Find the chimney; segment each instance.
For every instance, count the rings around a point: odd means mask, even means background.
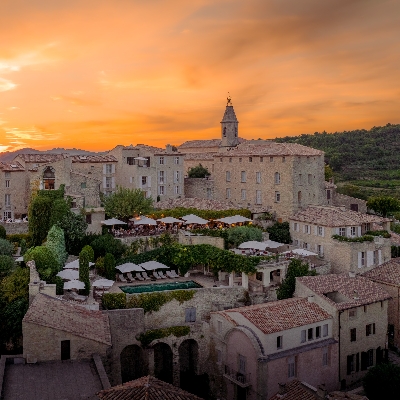
[[[327,392],[327,391],[324,384],[322,384],[317,387],[317,391],[316,394],[318,399],[324,400],[326,398]]]
[[[166,146],[166,152],[168,153],[172,153],[172,145],[168,144]]]
[[[314,303],[315,301],[314,295],[309,295],[308,298],[307,297],[309,303]]]
[[[286,387],[286,383],[278,383],[279,387],[279,394],[281,395],[286,394],[287,390]]]

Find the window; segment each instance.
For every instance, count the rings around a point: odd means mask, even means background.
[[[347,375],[349,375],[353,372],[355,372],[355,355],[352,354],[347,356]]]
[[[309,244],[307,242],[303,242],[303,249],[308,249],[309,248]]]
[[[106,177],[105,182],[105,188],[108,189],[112,188],[112,178],[110,177]]]
[[[226,171],[226,182],[230,182],[231,178],[231,176],[230,171]]]
[[[180,163],[180,157],[174,157],[174,163],[177,165],[181,164]]]
[[[351,330],[350,328],[350,340],[351,342],[355,342],[356,340],[356,328],[352,328]]]
[[[261,183],[261,172],[256,172],[256,182],[257,184]]]
[[[346,228],[344,227],[340,227],[339,230],[339,235],[342,236],[346,236]]]
[[[304,232],[308,234],[312,233],[311,232],[310,226],[308,225],[304,225]]]
[[[164,158],[165,157],[161,156],[159,158],[159,163],[160,165],[164,165]]]
[[[86,187],[86,182],[82,182],[81,185],[81,189],[87,188]]]
[[[327,337],[328,335],[328,324],[324,324],[322,328],[322,331],[323,337]]]
[[[280,192],[275,192],[275,202],[280,202]]]
[[[185,322],[195,322],[196,320],[196,308],[194,307],[190,307],[185,309]]]
[[[175,171],[174,173],[175,183],[179,183],[180,181],[180,171]]]
[[[256,204],[262,204],[262,199],[261,190],[256,190]]]
[[[356,317],[356,311],[355,309],[351,309],[350,311],[349,309],[349,319],[357,318]]]
[[[221,162],[223,162],[223,158],[221,156],[220,161]]]
[[[8,188],[10,187],[10,180],[5,180],[5,187]]]
[[[141,178],[141,182],[142,186],[146,186],[147,182],[147,176],[142,176]]]
[[[317,325],[315,335],[316,339],[322,338],[321,337],[321,328],[322,327],[318,326]]]
[[[273,160],[273,157],[270,157],[270,162],[273,162],[274,158]]]
[[[127,164],[130,165],[134,165],[135,163],[134,157],[127,157]]]
[[[238,357],[238,372],[244,375],[246,372],[246,357],[242,356],[244,355],[239,354]]]
[[[301,343],[305,343],[306,341],[306,330],[302,330],[301,333]]]
[[[373,324],[367,324],[366,327],[366,336],[369,336],[375,334],[375,323],[371,323]]]
[[[222,333],[222,321],[217,321],[217,327],[218,333]]]
[[[283,345],[283,336],[277,336],[277,349],[281,349]]]
[[[323,349],[322,347],[322,364],[323,366],[327,366],[328,364],[328,347],[324,347]]]
[[[242,162],[242,158],[239,158],[239,162]]]
[[[286,160],[285,156],[282,157],[282,162],[284,163]]]
[[[299,245],[299,242],[296,238],[294,241],[294,245],[297,246]]]
[[[181,186],[177,185],[175,186],[174,187],[174,193],[176,194],[180,194],[180,187]]]
[[[88,224],[92,224],[92,214],[86,214],[86,223]]]
[[[362,267],[365,266],[365,252],[360,252],[361,254],[361,265]]]
[[[312,182],[312,174],[308,174],[308,184],[310,184],[311,186]]]
[[[323,246],[321,245],[317,245],[317,252],[320,257],[322,257],[324,255]]]
[[[164,195],[165,191],[165,186],[159,186],[158,189],[158,194],[160,195]]]
[[[5,178],[11,178],[11,172],[5,172]]]
[[[160,171],[158,172],[159,182],[160,184],[164,184],[165,183],[164,176],[164,171]]]
[[[331,191],[329,190],[327,190],[326,193],[327,200],[330,200],[331,196]]]
[[[288,360],[288,378],[296,377],[295,376],[296,371],[295,364],[295,357],[289,357]]]
[[[241,182],[246,182],[246,171],[241,171]]]
[[[260,157],[260,162],[263,162],[263,157]]]
[[[302,174],[300,174],[298,175],[299,185],[302,185]]]
[[[242,200],[246,200],[246,191],[247,190],[243,189],[241,191],[241,198]]]
[[[252,157],[249,157],[249,162],[252,162]]]
[[[231,190],[232,189],[228,188],[226,190],[226,197],[228,200],[231,196]]]
[[[308,334],[307,337],[308,335],[308,340],[312,340],[314,339],[313,334],[313,328],[309,328],[308,330]]]
[[[229,162],[231,163],[232,162],[232,158],[229,158]]]
[[[374,250],[373,253],[373,265],[378,265],[379,255],[378,250]]]
[[[3,218],[4,220],[11,219],[12,219],[12,212],[10,211],[4,211],[3,214]]]
[[[280,174],[279,172],[275,172],[274,179],[275,184],[280,184]]]
[[[106,169],[106,174],[111,174],[112,172],[112,164],[106,164],[106,168],[105,171]]]
[[[324,230],[322,226],[318,226],[317,228],[317,232],[318,236],[324,236]]]
[[[356,236],[356,227],[350,227],[350,235],[352,236]]]
[[[371,349],[367,351],[367,358],[366,356],[367,363],[366,368],[370,367],[374,365],[374,351],[375,350]]]

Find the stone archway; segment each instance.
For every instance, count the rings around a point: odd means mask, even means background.
[[[159,379],[165,382],[173,384],[173,354],[170,346],[165,343],[160,342],[153,346],[154,352],[154,376]]]
[[[198,391],[198,381],[197,377],[198,371],[198,362],[199,356],[198,343],[193,339],[187,339],[182,342],[178,350],[179,354],[180,376],[180,384],[181,388],[189,391],[193,393]]]
[[[130,345],[125,347],[122,351],[120,356],[121,370],[122,383],[123,383],[139,378],[148,374],[147,364],[145,360],[142,348],[137,345]]]
[[[43,172],[43,177],[42,175],[43,183],[43,189],[48,190],[54,190],[55,188],[55,171],[53,167],[49,166],[45,168],[45,169]]]

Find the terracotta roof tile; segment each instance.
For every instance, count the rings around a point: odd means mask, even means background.
[[[315,276],[311,276],[296,278],[302,283],[314,292],[322,296],[338,310],[342,310],[368,304],[391,299],[390,295],[377,284],[364,277],[358,275],[352,277],[346,272],[341,274],[334,274]],[[331,298],[341,299],[335,301]]]
[[[201,398],[179,388],[150,376],[146,376],[135,380],[98,392],[97,395],[101,400],[202,400]]]
[[[285,389],[284,393],[280,394],[279,393],[273,396],[270,400],[316,400],[317,398],[316,393],[314,393],[309,389],[306,389],[302,383],[298,380],[292,380],[285,385]],[[316,392],[316,388],[315,391]]]
[[[216,153],[210,153],[204,152],[206,153],[200,152],[202,153],[186,153],[184,157],[185,161],[196,160],[206,160],[210,161],[214,160],[214,154]]]
[[[25,171],[25,169],[19,162],[15,161],[11,163],[8,163],[0,162],[0,170],[2,170],[4,172],[12,172],[21,171]]]
[[[142,144],[138,144],[134,146],[132,145],[123,147],[123,150],[144,150],[150,153],[156,153],[164,151],[162,150],[164,149],[148,145]]]
[[[46,163],[59,161],[69,157],[68,153],[56,154],[48,153],[50,154],[20,154],[15,157],[19,157],[28,163]]]
[[[366,214],[338,207],[328,206],[310,206],[303,210],[299,211],[289,219],[292,220],[330,227],[349,226],[361,225],[363,223],[380,223],[388,221],[390,220],[373,215]]]
[[[64,331],[95,341],[111,345],[111,337],[108,316],[100,311],[90,311],[83,307],[43,294],[37,294],[24,317],[23,321]]]
[[[301,298],[292,298],[283,300],[223,311],[217,313],[235,319],[233,313],[239,313],[265,334],[269,334],[282,331],[322,321],[333,318],[329,314],[315,303],[311,303],[307,299]]]
[[[72,162],[75,163],[99,163],[112,162],[116,162],[118,161],[114,156],[110,155],[74,155],[76,156],[72,156]]]
[[[376,267],[371,270],[364,273],[363,276],[370,279],[374,281],[392,284],[395,285],[400,286],[400,258],[394,258]]]

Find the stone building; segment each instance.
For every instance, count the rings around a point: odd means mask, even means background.
[[[222,376],[222,392],[217,395],[227,399],[245,399],[249,400],[268,399],[279,390],[279,384],[284,384],[295,379],[305,380],[313,385],[325,384],[327,389],[334,390],[338,388],[338,343],[333,337],[333,317],[310,299],[292,299],[283,300],[211,313],[211,349],[213,360],[217,367],[215,373]]]
[[[367,211],[366,201],[364,200],[341,194],[337,192],[337,187],[334,183],[334,179],[332,177],[329,182],[325,182],[326,201],[326,205],[329,205],[337,207],[343,207],[350,210],[359,212],[366,213]]]
[[[343,274],[311,276],[296,278],[296,287],[295,296],[306,298],[314,295],[314,301],[329,314],[333,316],[333,336],[339,343],[339,379],[342,389],[361,379],[365,374],[368,368],[379,363],[386,357],[387,347],[388,303],[391,296],[377,284],[364,277],[350,273],[341,273]]]
[[[294,245],[314,252],[330,262],[333,273],[339,273],[349,271],[356,273],[362,273],[391,259],[391,241],[382,237],[374,237],[372,241],[360,239],[372,228],[373,224],[379,224],[385,231],[390,229],[390,220],[373,215],[364,214],[359,212],[351,211],[343,207],[321,206],[311,206],[306,209],[299,211],[289,218],[290,224],[290,232]],[[332,238],[337,234],[340,238]],[[359,239],[361,241],[350,241]]]
[[[383,288],[391,297],[388,308],[388,320],[389,326],[388,330],[389,336],[389,344],[400,350],[400,308],[400,258],[395,258],[363,274],[367,278],[371,280]]]

